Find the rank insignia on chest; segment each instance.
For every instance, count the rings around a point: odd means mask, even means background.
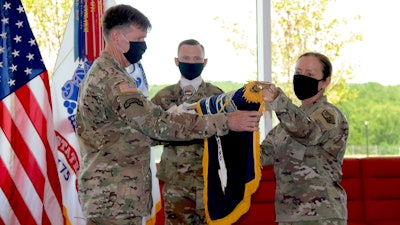
[[[190,86],[187,86],[183,88],[184,96],[192,96],[193,94],[194,89],[193,86],[189,85]]]

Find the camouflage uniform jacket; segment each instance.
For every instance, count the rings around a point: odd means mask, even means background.
[[[204,140],[191,140],[193,141],[181,142],[172,142],[164,143],[164,149],[161,158],[160,164],[158,165],[157,176],[160,180],[173,184],[186,187],[196,187],[203,186],[202,163]],[[184,103],[194,103],[203,98],[224,93],[221,89],[215,86],[210,83],[202,82],[197,91],[192,96],[186,99],[178,81],[177,84],[168,86],[159,91],[152,99],[152,102],[160,106],[165,110],[169,109],[174,104],[178,106]]]
[[[151,137],[162,140],[189,140],[195,138],[201,139],[216,134],[223,135],[228,133],[227,117],[223,114],[200,117],[202,116],[191,114],[171,114],[166,112],[146,99],[136,88],[136,84],[125,71],[123,67],[118,63],[107,53],[103,52],[93,65],[82,81],[79,94],[76,119],[78,139],[82,158],[79,174],[79,194],[83,212],[87,218],[102,216],[113,216],[124,217],[149,215],[151,206],[151,174],[149,166]]]
[[[346,119],[339,109],[327,102],[325,95],[311,105],[303,108],[294,105],[282,91],[271,105],[281,123],[270,131],[261,146],[262,153],[261,158],[263,165],[274,164],[274,169],[276,180],[276,195],[275,200],[276,218],[278,222],[284,222],[305,221],[325,219],[347,219],[347,194],[340,184],[342,177],[342,166],[348,135],[348,124]]]

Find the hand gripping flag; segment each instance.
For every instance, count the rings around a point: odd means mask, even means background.
[[[219,137],[215,136],[211,138],[205,139],[204,148],[203,164],[204,186],[204,202],[207,220],[208,224],[222,225],[231,224],[237,221],[242,215],[248,211],[251,203],[251,195],[257,190],[261,176],[259,131],[253,132],[236,132],[230,131],[228,135]],[[262,82],[253,81],[238,90],[202,99],[196,104],[196,109],[199,114],[212,114],[224,112],[232,112],[238,110],[256,110],[261,112],[265,109],[261,91],[266,84]]]
[[[60,183],[57,170],[57,157],[56,140],[53,123],[50,89],[47,71],[43,62],[35,39],[31,30],[23,7],[20,0],[0,0],[0,58],[0,166],[0,224],[15,225],[33,225],[37,224],[50,225],[63,225],[65,222],[62,211],[62,199]]]

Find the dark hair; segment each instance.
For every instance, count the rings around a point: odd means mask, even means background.
[[[110,32],[113,28],[118,27],[124,28],[129,26],[133,24],[139,28],[143,31],[149,31],[152,27],[150,22],[148,18],[142,13],[138,10],[129,5],[121,4],[110,7],[106,10],[103,17],[102,23],[103,35],[108,38]]]
[[[297,61],[301,58],[307,56],[315,56],[320,62],[323,68],[323,78],[324,80],[329,77],[331,76],[332,72],[332,65],[328,57],[320,53],[316,52],[306,52],[298,57]]]
[[[179,44],[178,49],[178,54],[179,56],[179,51],[182,45],[200,45],[201,48],[203,52],[203,55],[205,55],[205,51],[204,46],[197,41],[198,40],[192,39],[188,39],[183,41]]]

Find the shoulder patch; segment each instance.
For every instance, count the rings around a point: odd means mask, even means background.
[[[131,99],[127,99],[124,103],[124,105],[125,109],[129,108],[131,105],[136,104],[139,106],[142,106],[142,108],[144,104],[143,103],[140,99],[136,98],[129,98]]]
[[[123,83],[118,85],[118,89],[120,93],[138,93],[139,91],[135,85],[133,84],[125,83]]]
[[[328,108],[329,109],[324,108],[326,109],[320,109],[314,112],[311,117],[315,120],[326,129],[331,129],[336,126],[336,122],[335,113],[333,110]]]
[[[327,123],[334,124],[335,124],[335,122],[334,115],[329,112],[330,111],[324,110],[323,110],[321,114],[322,114],[323,118],[325,119]]]

